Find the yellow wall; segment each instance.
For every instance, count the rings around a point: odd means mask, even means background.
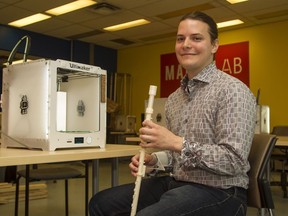
[[[260,100],[260,104],[267,105],[270,107],[270,124],[271,128],[276,125],[288,125],[288,37],[288,21],[283,22],[261,25],[251,28],[245,28],[237,30],[222,32],[219,35],[220,45],[240,42],[245,41],[249,41],[250,68],[250,88],[256,97],[257,89],[261,88]],[[141,122],[140,116],[144,111],[144,102],[148,97],[149,84],[157,85],[160,88],[160,55],[163,54],[174,52],[174,46],[175,40],[161,43],[132,48],[123,49],[118,51],[118,73],[128,73],[132,75],[132,115],[137,115],[137,130],[140,126]],[[156,97],[159,97],[160,89],[158,89]]]

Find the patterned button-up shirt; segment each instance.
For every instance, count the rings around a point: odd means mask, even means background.
[[[250,168],[248,160],[249,153],[254,133],[254,129],[256,120],[256,103],[255,98],[247,86],[237,79],[217,69],[214,61],[190,81],[186,75],[181,82],[181,86],[169,96],[165,107],[167,128],[175,134],[184,138],[182,153],[171,152],[167,151],[168,155],[168,162],[173,169],[172,173],[175,179],[181,181],[194,182],[221,188],[227,188],[234,186],[248,188],[249,179],[247,173]]]

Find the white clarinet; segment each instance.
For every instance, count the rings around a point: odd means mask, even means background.
[[[138,202],[139,194],[141,185],[142,177],[146,176],[145,175],[145,171],[146,167],[144,164],[145,150],[146,149],[142,148],[140,150],[139,165],[136,179],[135,184],[133,199],[130,216],[134,216],[136,215]],[[157,86],[151,85],[150,84],[149,93],[149,98],[147,107],[145,113],[145,119],[150,120],[152,119],[153,109],[154,98],[156,94],[157,90]]]

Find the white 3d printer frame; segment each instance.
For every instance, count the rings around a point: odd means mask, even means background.
[[[57,149],[85,147],[96,147],[105,148],[106,138],[106,106],[107,84],[106,80],[107,72],[99,67],[62,60],[46,60],[42,59],[13,65],[9,65],[3,69],[2,102],[2,137],[3,141],[1,147],[10,147],[40,149],[47,151],[53,151]]]

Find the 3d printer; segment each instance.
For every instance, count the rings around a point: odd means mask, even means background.
[[[93,147],[105,148],[106,138],[106,93],[107,89],[106,78],[107,76],[106,71],[99,67],[62,60],[48,60],[42,59],[19,64],[9,65],[3,69],[2,102],[2,137],[3,141],[1,147],[8,147],[33,148],[51,151],[62,148]]]

